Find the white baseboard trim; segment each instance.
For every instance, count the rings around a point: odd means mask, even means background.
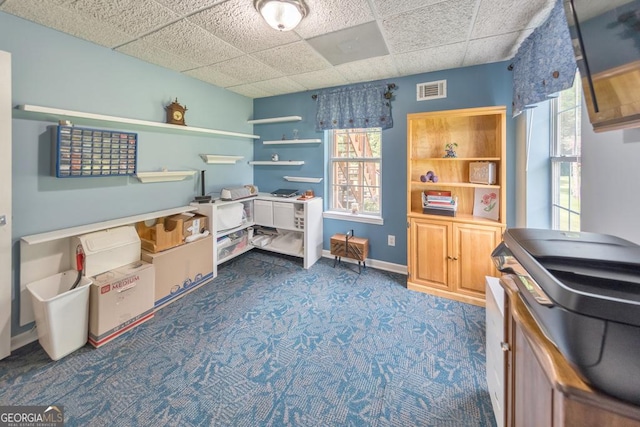
[[[37,331],[35,327],[28,331],[15,336],[11,337],[11,351],[14,351],[34,341],[38,340]]]
[[[388,262],[371,259],[366,259],[366,266],[382,270],[400,274],[407,275],[407,266]],[[331,254],[329,250],[323,250],[322,256],[328,258],[334,259],[336,257]],[[359,262],[349,258],[341,257],[341,262],[346,262],[356,264]]]

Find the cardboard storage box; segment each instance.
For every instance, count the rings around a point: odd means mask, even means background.
[[[167,224],[173,221],[176,222],[181,221],[182,225],[182,232],[183,240],[190,236],[201,234],[208,230],[208,218],[204,215],[196,213],[187,212],[185,213],[174,215],[167,218]]]
[[[213,279],[213,236],[209,236],[159,253],[142,251],[142,259],[153,264],[156,272],[155,291],[155,308],[157,309],[179,298],[203,284]]]
[[[123,333],[148,320],[154,316],[154,298],[155,266],[142,261],[137,262],[103,273],[92,278],[89,308],[89,342],[95,347],[100,347]]]
[[[136,230],[139,235],[142,249],[151,252],[158,252],[172,248],[180,245],[184,242],[183,233],[183,221],[180,219],[171,220],[163,217],[155,220],[155,224],[151,225],[145,222],[140,222],[136,223]]]

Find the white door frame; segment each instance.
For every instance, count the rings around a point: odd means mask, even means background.
[[[7,357],[11,351],[11,307],[12,283],[11,277],[12,261],[11,241],[12,235],[12,149],[12,134],[11,127],[12,123],[11,104],[11,54],[0,50],[0,359]]]

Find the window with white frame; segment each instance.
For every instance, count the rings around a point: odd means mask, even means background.
[[[381,179],[382,128],[367,128],[365,129],[343,129],[327,131],[330,148],[329,161],[329,210],[335,212],[354,213],[381,217],[381,198],[382,194]]]
[[[571,231],[580,231],[580,214],[581,136],[582,88],[579,73],[576,73],[573,87],[559,93],[558,97],[551,101],[551,121],[552,125],[551,146],[552,194],[552,229]]]

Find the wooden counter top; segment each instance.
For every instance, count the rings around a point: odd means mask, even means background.
[[[546,375],[554,391],[559,392],[560,396],[553,396],[554,405],[553,426],[582,426],[615,427],[640,426],[640,407],[627,403],[606,395],[594,389],[581,379],[576,371],[544,333],[525,304],[511,275],[505,275],[499,280],[507,295],[508,308],[512,321],[519,326],[523,336],[531,348],[542,370]],[[640,383],[637,390],[640,394]],[[518,377],[513,380],[518,382]]]

